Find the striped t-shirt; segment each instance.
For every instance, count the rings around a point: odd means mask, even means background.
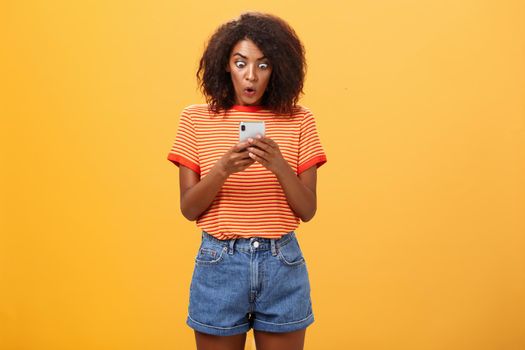
[[[199,174],[201,179],[210,171],[213,166],[231,147],[239,142],[239,121],[265,121],[265,135],[277,143],[282,155],[297,175],[312,166],[322,166],[327,160],[319,138],[314,117],[309,109],[299,106],[292,116],[279,116],[260,106],[235,106],[224,114],[213,115],[206,104],[189,105],[183,109],[175,139],[167,158],[177,166],[184,165]],[[211,204],[196,221],[197,227],[220,239],[243,238],[255,236],[269,238],[277,238],[299,227],[300,218],[293,212],[288,203],[284,192],[277,178],[272,172],[256,161],[243,171],[231,174],[227,179]]]

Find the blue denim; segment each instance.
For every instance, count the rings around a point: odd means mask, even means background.
[[[310,286],[306,262],[293,230],[278,239],[273,239],[257,237],[220,240],[202,230],[202,240],[196,256],[194,269],[190,287],[190,300],[188,310],[187,324],[192,328],[203,333],[226,336],[244,333],[251,329],[272,332],[289,332],[305,328],[314,322],[310,292]]]

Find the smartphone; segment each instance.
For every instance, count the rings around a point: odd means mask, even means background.
[[[239,122],[239,142],[245,141],[249,138],[256,138],[257,135],[265,136],[265,125],[264,121],[251,121],[247,122]]]

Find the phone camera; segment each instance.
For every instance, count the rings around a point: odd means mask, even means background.
[[[245,125],[241,125],[241,131],[245,131],[246,127]]]

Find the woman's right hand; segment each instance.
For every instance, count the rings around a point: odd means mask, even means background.
[[[243,141],[233,146],[217,161],[216,165],[222,173],[228,176],[234,173],[239,172],[244,170],[256,161],[249,156],[249,152],[246,148],[250,145],[248,141]]]
[[[197,220],[213,201],[229,176],[234,173],[245,169],[256,161],[249,156],[247,148],[249,145],[248,140],[237,144],[230,148],[213,166],[213,167],[207,175],[201,178],[200,175],[193,170],[181,165],[180,175],[181,211],[186,218],[191,221]]]

